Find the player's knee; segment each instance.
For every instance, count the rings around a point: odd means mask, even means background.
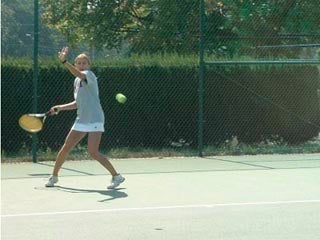
[[[88,153],[92,158],[96,159],[99,155],[99,151],[96,149],[94,149],[88,148]]]
[[[65,143],[64,144],[61,148],[59,152],[62,153],[69,153],[72,149],[73,148],[72,145]]]

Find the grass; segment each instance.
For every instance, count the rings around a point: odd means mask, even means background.
[[[176,66],[185,67],[185,66],[192,67],[199,67],[199,56],[195,54],[184,55],[180,55],[175,53],[163,53],[161,54],[133,54],[130,56],[106,56],[105,58],[93,59],[93,67],[143,67],[148,66],[171,67],[178,67]],[[2,59],[1,65],[7,66],[5,65],[13,66],[17,66],[28,69],[33,67],[33,60],[29,58],[25,57],[13,58],[15,57],[6,57]],[[248,56],[236,56],[232,58],[228,58],[213,56],[206,56],[206,61],[247,61],[276,60],[271,58],[261,58],[259,59]],[[39,57],[39,67],[42,68],[50,67],[52,66],[61,67],[61,64],[57,58],[51,57]],[[270,65],[255,65],[249,67],[254,68],[259,68],[266,67],[270,68]],[[280,63],[277,67],[281,68],[284,66]],[[72,58],[68,60],[72,63]]]
[[[196,55],[181,55],[175,54],[166,53],[162,54],[152,55],[146,54],[140,55],[134,54],[129,57],[106,57],[102,59],[94,59],[92,67],[133,67],[156,66],[162,67],[179,66],[186,66],[197,67],[199,64],[199,57]],[[3,58],[1,64],[5,66],[7,65],[11,66],[18,66],[24,68],[32,68],[33,64],[32,59],[26,58],[14,58],[10,57],[8,58]],[[61,63],[55,58],[39,58],[39,67],[44,68],[52,66],[61,67]],[[72,63],[72,58],[68,60]]]
[[[95,66],[106,67],[121,67],[134,66],[134,67],[153,66],[167,67],[174,66],[190,66],[195,67],[199,65],[199,59],[197,55],[182,55],[165,53],[163,54],[151,55],[147,54],[139,55],[135,54],[129,57],[123,58],[124,57],[116,58],[109,58],[101,59],[94,62]]]
[[[320,141],[317,142],[304,144],[302,145],[281,145],[259,144],[250,145],[244,144],[240,144],[234,147],[227,146],[217,147],[219,148],[213,147],[209,147],[204,150],[205,154],[210,155],[247,155],[270,154],[303,154],[320,153]]]
[[[320,137],[311,141],[301,144],[293,145],[274,143],[271,142],[258,144],[245,144],[241,143],[235,146],[227,142],[218,146],[205,146],[203,149],[203,155],[206,156],[241,155],[275,154],[303,154],[320,153]],[[162,148],[144,148],[140,147],[132,148],[129,147],[115,148],[108,150],[102,150],[102,152],[111,158],[147,158],[184,157],[194,157],[198,156],[198,149],[183,145],[179,146]],[[32,153],[25,149],[13,154],[2,153],[2,162],[32,162]],[[82,160],[91,159],[88,154],[85,146],[79,146],[72,151],[67,160]],[[39,151],[38,156],[38,161],[54,161],[57,154],[55,151],[48,150],[46,151]]]

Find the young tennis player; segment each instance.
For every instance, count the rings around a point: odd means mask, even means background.
[[[57,156],[53,172],[45,186],[48,187],[53,187],[58,181],[58,173],[64,162],[69,152],[88,134],[88,151],[91,157],[100,162],[112,175],[111,185],[108,186],[108,189],[113,189],[120,185],[125,180],[115,169],[106,157],[99,152],[99,147],[102,134],[104,131],[104,114],[100,103],[97,79],[93,72],[90,69],[90,58],[85,54],[81,54],[76,57],[74,66],[67,61],[68,49],[66,46],[59,53],[59,58],[62,64],[76,77],[74,81],[74,97],[75,101],[66,104],[54,106],[50,110],[52,113],[57,112],[77,109],[77,117],[74,124],[66,138],[65,142]]]

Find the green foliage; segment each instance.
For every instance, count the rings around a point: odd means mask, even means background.
[[[320,124],[317,90],[319,88],[318,69],[308,66],[295,66],[270,69],[261,67],[253,70],[247,67],[226,69],[222,68],[208,68],[205,87],[206,94],[204,143],[210,145],[218,145],[233,136],[237,136],[242,143],[259,143],[267,139],[279,139],[282,143],[306,141],[318,135],[319,129],[296,116],[301,116],[305,119],[316,124]],[[93,69],[99,79],[100,98],[106,117],[106,132],[102,140],[102,145],[110,147],[166,147],[189,146],[193,147],[197,146],[198,90],[198,69],[196,65],[172,66],[159,66],[152,63],[148,66],[140,64],[129,67],[104,67],[96,65]],[[31,138],[17,124],[19,117],[23,114],[32,111],[32,66],[3,63],[2,68],[2,124],[1,128],[2,140],[2,150],[8,152],[15,152],[22,148],[31,149]],[[73,92],[72,77],[63,66],[55,61],[54,65],[41,65],[39,81],[39,111],[44,112],[54,105],[73,101],[72,90]],[[63,143],[65,137],[73,123],[76,112],[68,111],[46,120],[45,129],[38,134],[40,149],[44,152],[48,149],[57,150]],[[114,99],[117,92],[123,92],[128,98],[126,104],[120,104]],[[291,112],[283,111],[279,106],[289,110]]]
[[[320,23],[319,4],[318,0],[280,1],[267,1],[269,0],[257,1],[249,0],[239,1],[225,0],[224,4],[216,6],[223,12],[227,19],[225,26],[231,26],[233,33],[246,38],[241,41],[241,47],[245,49],[241,53],[250,54],[249,47],[258,46],[265,46],[306,43],[313,43],[319,41],[320,27]],[[267,54],[276,56],[297,57],[298,52],[291,49],[278,49],[273,49],[259,50],[256,54],[266,56]],[[206,2],[213,2],[209,0]]]
[[[152,21],[149,23],[137,34],[132,35],[131,42],[131,47],[133,52],[147,52],[151,54],[162,52],[160,53],[169,52],[175,52],[180,54],[191,53],[196,53],[198,49],[199,22],[198,17],[199,16],[198,9],[198,1],[190,0],[183,1],[175,0],[165,0],[161,1],[155,1],[153,8],[149,8],[152,14]]]
[[[193,55],[199,51],[199,0],[128,0],[114,1],[104,0],[98,1],[76,0],[65,1],[59,0],[40,0],[41,17],[40,26],[40,56],[47,56],[56,54],[60,47],[67,44],[74,48],[84,48],[93,51],[105,53],[108,49],[119,49],[118,55],[137,53],[142,54],[173,53]],[[301,53],[301,49],[256,49],[255,46],[263,46],[293,44],[304,44],[318,42],[320,33],[320,14],[317,0],[281,1],[254,1],[250,0],[240,1],[226,0],[222,2],[211,0],[206,0],[206,29],[205,33],[207,53],[218,57],[248,56],[259,57],[284,57],[297,58]],[[34,15],[33,2],[26,0],[5,0],[1,2],[2,10],[2,56],[32,56]]]
[[[43,14],[43,18],[46,23],[55,28],[56,28],[66,36],[70,44],[75,44],[84,41],[90,45],[99,48],[105,47],[110,48],[115,48],[120,47],[131,31],[139,32],[143,22],[147,20],[148,14],[148,9],[146,4],[150,5],[149,1],[144,0],[130,1],[97,1],[77,0],[64,1],[60,0],[41,0],[42,4],[45,10]]]
[[[32,53],[32,39],[28,37],[30,33],[32,33],[33,28],[32,21],[32,11],[30,8],[30,4],[23,4],[20,2],[15,0],[11,1],[6,0],[1,2],[1,21],[2,37],[1,41],[2,55],[6,55],[13,54],[11,55],[21,56]],[[30,20],[30,22],[27,21]]]
[[[8,57],[12,56],[19,57],[27,57],[31,58],[33,55],[34,33],[34,1],[24,0],[5,0],[1,2],[1,21],[2,25],[1,52],[1,57]],[[60,47],[65,44],[64,37],[55,29],[51,29],[40,21],[39,28],[39,51],[40,55],[45,56],[52,55],[52,52],[56,53]]]
[[[181,55],[175,54],[165,53],[163,54],[156,54],[152,55],[148,54],[133,54],[129,57],[110,57],[102,58],[98,59],[93,62],[93,66],[98,67],[137,67],[150,66],[173,67],[180,67],[184,66],[195,67],[199,65],[199,60],[197,55]],[[1,64],[4,66],[13,66],[30,68],[33,63],[32,59],[28,58],[16,58],[11,57],[7,58],[3,58]],[[53,67],[53,66],[57,67],[62,65],[56,58],[40,58],[39,63],[41,68]]]
[[[302,144],[293,145],[273,143],[274,142],[255,144],[240,144],[237,146],[232,146],[227,142],[218,146],[213,145],[205,146],[203,150],[204,156],[216,155],[217,156],[243,155],[278,154],[298,154],[302,153],[305,154],[320,153],[320,139],[315,139]],[[198,151],[196,148],[176,147],[153,148],[133,147],[115,147],[108,150],[102,149],[103,153],[108,155],[109,158],[117,159],[122,158],[146,158],[183,157],[198,157]],[[28,149],[22,148],[20,151],[12,153],[2,152],[2,157],[1,162],[32,162],[32,154]],[[78,145],[68,156],[68,160],[80,160],[91,159],[85,146]],[[38,152],[38,161],[54,161],[57,155],[57,151],[52,151],[50,148],[45,151]]]
[[[70,1],[54,0],[42,0],[44,11],[42,17],[46,23],[60,31],[68,38],[68,42],[75,45],[81,42],[87,42],[90,46],[100,48],[121,48],[127,44],[131,52],[142,53],[175,52],[181,54],[192,54],[198,52],[199,20],[199,0],[180,1],[176,0],[157,0],[149,1],[145,0],[97,1],[74,0]],[[206,0],[206,42],[208,53],[220,56],[232,56],[236,54],[253,55],[249,47],[303,42],[308,43],[313,42],[315,35],[320,33],[319,27],[320,17],[317,0],[283,1],[254,1],[250,0],[240,1],[225,0],[224,3],[211,0]],[[257,54],[261,55],[272,54],[290,57],[297,53],[289,51],[262,51]],[[304,35],[303,38],[296,35]],[[297,36],[292,38],[288,35]]]

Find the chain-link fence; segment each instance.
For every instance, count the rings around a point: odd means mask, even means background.
[[[307,143],[298,147],[293,145],[300,143],[304,143],[317,138],[319,134],[319,79],[319,24],[320,19],[313,8],[315,1],[285,1],[281,2],[259,1],[223,2],[207,1],[202,7],[202,25],[203,67],[205,72],[205,107],[203,112],[204,128],[204,144],[217,144],[226,139],[226,147],[231,148],[236,152],[241,152],[241,143],[260,144],[260,150],[271,145],[276,146],[289,144],[293,148],[300,148],[301,153],[308,148]],[[270,152],[282,151],[274,149]]]
[[[2,134],[2,152],[8,154],[29,153],[36,143],[39,155],[60,149],[77,113],[71,111],[46,119],[45,128],[35,137],[21,130],[16,122],[22,114],[30,112],[45,112],[52,106],[73,101],[73,77],[57,59],[57,53],[62,46],[70,46],[70,62],[80,52],[88,52],[93,62],[92,69],[98,77],[101,103],[106,117],[106,130],[101,143],[101,149],[130,148],[134,152],[143,149],[170,149],[195,153],[199,150],[205,154],[252,153],[299,150],[304,152],[308,147],[311,152],[320,151],[318,136],[320,131],[319,77],[320,15],[317,1],[224,1],[176,0],[146,1],[142,0],[98,1],[79,0],[75,1],[43,0],[39,2],[39,28],[34,21],[34,12],[37,1],[25,0],[13,1],[3,0],[2,5]],[[126,94],[128,101],[124,104],[117,103],[114,96],[120,92]],[[38,57],[38,77],[35,84],[34,57]],[[34,54],[35,46],[38,46],[38,55]]]

